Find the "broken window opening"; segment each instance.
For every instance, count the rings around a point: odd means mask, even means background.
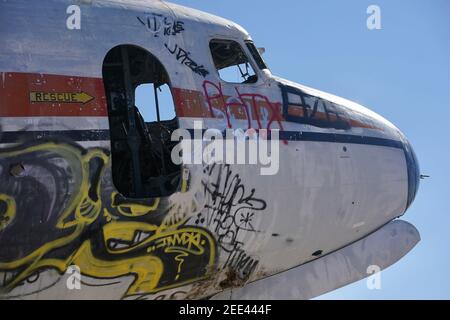
[[[145,122],[164,121],[173,120],[176,116],[174,108],[155,108],[156,104],[154,98],[155,85],[151,83],[145,83],[137,86],[135,90],[135,102],[139,109],[143,118],[144,118]],[[163,84],[157,88],[157,97],[159,106],[166,106],[172,104],[172,96],[170,88],[168,84]]]
[[[171,152],[176,143],[171,141],[171,133],[178,128],[178,121],[174,110],[173,99],[167,97],[167,90],[170,94],[170,80],[164,67],[157,59],[146,50],[130,45],[123,45],[111,49],[105,57],[103,65],[103,78],[107,100],[110,129],[112,168],[112,179],[117,190],[126,197],[137,198],[168,196],[177,190],[180,180],[181,166],[173,163],[171,159]],[[166,87],[166,97],[161,100],[159,90]]]
[[[216,39],[210,40],[210,48],[213,60],[213,61],[221,79],[227,82],[236,83],[242,83],[247,84],[252,83],[256,83],[258,79],[256,74],[247,56],[238,42],[232,40]]]

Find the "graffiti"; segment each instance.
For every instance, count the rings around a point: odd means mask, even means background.
[[[185,30],[183,21],[175,20],[170,17],[167,17],[160,14],[152,13],[143,17],[137,16],[137,20],[148,30],[153,33],[154,37],[159,37],[161,34],[166,37],[173,36],[181,33]],[[191,69],[193,72],[205,78],[210,72],[205,69],[204,65],[200,65],[190,57],[190,53],[182,48],[176,43],[172,49],[166,42],[164,45],[170,53],[175,57],[177,61]]]
[[[231,267],[246,279],[257,265],[257,260],[247,255],[242,248],[244,244],[241,238],[241,234],[245,234],[258,232],[255,222],[258,218],[258,213],[262,211],[266,208],[266,201],[255,197],[255,189],[246,190],[239,175],[232,172],[230,165],[220,165],[214,164],[205,168],[206,179],[202,182],[206,198],[205,208],[201,213],[191,218],[196,225],[205,225],[214,232],[217,238],[217,244],[228,256],[226,264],[223,268]]]
[[[241,279],[247,279],[251,273],[255,270],[259,262],[255,257],[250,256],[246,254],[244,250],[238,249],[232,252],[228,257],[227,261],[223,267],[224,269],[228,267],[232,268],[236,273],[237,277]]]
[[[174,20],[172,18],[161,15],[161,14],[152,13],[142,17],[138,16],[136,17],[139,22],[157,38],[161,33],[165,36],[173,36],[178,34],[185,30],[184,27],[184,21]]]
[[[52,141],[41,141],[0,151],[0,249],[0,290],[5,294],[24,284],[30,279],[36,279],[43,270],[56,270],[61,276],[72,265],[77,265],[84,276],[100,279],[113,279],[132,275],[134,280],[122,297],[153,293],[190,283],[208,277],[216,259],[216,244],[211,234],[205,228],[185,226],[186,219],[179,221],[175,224],[165,221],[168,202],[164,199],[128,199],[115,192],[110,183],[109,171],[104,169],[109,165],[109,152],[99,148],[84,149],[72,143]],[[24,173],[18,176],[10,174],[7,169],[19,163],[24,167]]]
[[[169,201],[162,225],[175,225],[183,221],[185,221],[199,212],[204,208],[204,197],[200,189],[193,187],[195,178],[185,173],[189,170],[185,169],[183,171],[183,177],[181,187],[181,192],[172,195],[169,199]],[[188,180],[190,186],[188,189]]]
[[[203,86],[204,95],[211,117],[215,118],[221,116],[225,118],[227,123],[228,128],[232,128],[232,119],[246,119],[247,123],[248,129],[254,128],[253,120],[256,120],[257,129],[265,129],[269,130],[274,128],[274,124],[278,125],[278,129],[283,130],[282,122],[283,118],[280,113],[281,103],[272,103],[266,96],[256,93],[241,93],[237,87],[234,88],[236,92],[236,96],[231,96],[227,97],[223,93],[221,84],[216,84],[213,82],[205,80]]]
[[[139,217],[147,214],[150,212],[155,211],[158,207],[160,202],[160,198],[154,198],[150,200],[144,199],[134,199],[131,201],[117,192],[113,192],[111,196],[111,206],[119,211],[121,215],[129,217]]]
[[[209,242],[213,242],[211,236],[207,233],[201,233],[197,228],[184,228],[183,230],[179,230],[166,234],[161,234],[155,241],[154,245],[147,250],[151,252],[159,249],[163,249],[165,253],[175,254],[174,260],[178,262],[176,273],[175,280],[179,279],[182,272],[182,267],[190,269],[194,269],[198,268],[198,265],[187,265],[186,257],[193,256],[205,256],[205,250],[208,249],[204,246]]]
[[[198,65],[190,56],[190,52],[188,52],[176,44],[175,44],[173,48],[169,48],[169,44],[165,44],[165,46],[170,53],[175,56],[176,60],[182,64],[188,67],[195,73],[202,76],[202,77],[206,77],[209,73],[205,68],[203,65]]]
[[[247,190],[238,174],[233,173],[229,165],[212,165],[204,168],[203,175],[184,175],[189,182],[183,180],[180,192],[166,198],[130,199],[118,193],[112,185],[109,167],[110,156],[108,151],[100,148],[85,149],[74,143],[59,141],[40,140],[6,149],[0,150],[0,280],[0,295],[7,295],[18,287],[14,294],[20,296],[35,293],[55,285],[54,277],[62,277],[71,265],[79,266],[82,276],[109,282],[101,286],[117,283],[117,279],[129,276],[133,279],[123,293],[122,298],[145,298],[162,291],[190,284],[209,277],[216,266],[217,256],[220,248],[226,261],[223,268],[232,269],[240,278],[245,279],[255,270],[259,260],[244,251],[244,238],[249,234],[258,232],[259,213],[267,207],[265,201],[255,196],[255,189]],[[39,278],[47,275],[50,270],[52,277],[44,281],[50,285],[26,288],[28,284],[37,283]],[[20,168],[20,174],[13,174],[13,168]],[[83,283],[88,286],[97,284]]]
[[[14,198],[11,197],[5,194],[0,194],[0,231],[8,226],[13,220],[15,216],[16,210],[16,206]]]
[[[186,299],[187,293],[188,292],[184,291],[178,290],[180,291],[174,291],[173,293],[169,294],[162,294],[157,296],[154,300],[177,300]]]

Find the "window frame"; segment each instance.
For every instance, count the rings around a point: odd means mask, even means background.
[[[262,73],[260,68],[256,64],[251,53],[249,51],[243,39],[220,35],[209,36],[206,45],[209,57],[210,63],[213,69],[214,69],[214,73],[219,81],[224,84],[241,85],[251,85],[255,86],[259,85],[264,82]],[[254,72],[257,77],[257,81],[253,83],[231,82],[225,80],[221,78],[219,71],[216,67],[214,61],[212,52],[210,46],[211,41],[218,40],[233,41],[237,43],[240,47],[242,51],[246,56],[248,60],[248,62],[252,68]]]
[[[171,121],[177,120],[177,124],[179,128],[179,121],[175,104],[174,96],[172,90],[171,84],[170,83],[170,79],[169,82],[168,82],[162,85],[167,85],[169,90],[171,94],[172,101],[170,102],[173,104],[174,108],[174,117],[170,119],[160,119],[159,123],[160,122]],[[136,90],[139,86],[144,85],[152,84],[154,87],[154,83],[151,83],[145,82],[139,84],[135,87],[133,93],[134,97],[134,102],[136,106],[140,111],[142,106],[138,106],[136,103]],[[157,106],[156,105],[154,106],[155,110],[155,116],[158,112],[161,113],[161,110],[156,111]],[[147,123],[154,123],[159,121],[156,119],[153,121],[145,122]],[[153,92],[152,96],[154,100],[153,99],[153,103],[155,103],[155,93]],[[146,120],[144,116],[144,120]],[[158,99],[159,101],[159,96]]]
[[[159,197],[164,198],[169,197],[174,194],[180,192],[182,185],[182,177],[184,164],[177,165],[179,170],[176,171],[179,177],[177,184],[173,189],[159,189],[158,194],[144,194],[147,190],[142,189],[140,193],[133,189],[134,182],[131,183],[131,188],[123,189],[117,182],[117,177],[114,172],[114,166],[118,164],[118,161],[114,159],[115,149],[114,144],[121,140],[125,143],[127,139],[123,138],[117,139],[110,134],[109,140],[110,150],[111,181],[114,189],[117,193],[128,199],[151,199]],[[144,124],[171,122],[175,124],[175,130],[180,128],[180,120],[177,111],[175,97],[173,91],[171,74],[168,70],[167,65],[159,55],[156,55],[146,47],[129,44],[120,44],[110,48],[106,53],[102,62],[102,75],[103,87],[105,91],[105,97],[112,92],[107,87],[109,78],[105,76],[105,64],[107,57],[111,54],[112,50],[122,50],[121,46],[128,50],[135,49],[143,52],[148,55],[158,63],[158,68],[161,67],[161,72],[164,72],[167,77],[165,84],[167,84],[170,91],[172,106],[174,109],[175,118],[168,120],[158,120],[151,122],[145,122],[144,118]],[[130,81],[129,85],[131,89],[129,93],[133,101],[134,108],[138,111],[141,106],[136,106],[136,88],[143,84],[151,84],[155,85],[156,81],[150,82],[143,81],[136,84]],[[112,111],[116,111],[119,109],[114,109],[113,104],[106,98],[108,125],[110,131],[117,127],[112,121],[113,116]],[[123,89],[127,92],[126,76],[121,76],[119,81],[123,81]],[[150,178],[170,177],[175,171],[162,175],[150,176]],[[130,170],[132,173],[129,178],[132,182],[134,179],[134,170]],[[142,179],[142,162],[139,158],[139,165]],[[122,66],[121,74],[124,73],[124,66]],[[140,184],[141,188],[145,185],[142,181]],[[161,164],[165,161],[163,158]],[[127,107],[126,105],[128,115],[128,104]],[[124,59],[122,55],[120,59]],[[142,143],[139,147],[141,149]]]
[[[250,52],[251,56],[260,70],[269,70],[269,68],[266,62],[263,58],[261,54],[259,53],[258,49],[255,45],[254,41],[250,39],[244,41],[246,49]],[[254,48],[256,52],[253,54],[249,47],[249,44],[251,44]],[[255,54],[261,60],[259,64],[258,59],[256,59]],[[261,62],[261,66],[260,64]]]

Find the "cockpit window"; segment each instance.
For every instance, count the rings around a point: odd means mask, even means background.
[[[238,83],[253,83],[257,82],[257,76],[240,44],[233,40],[213,39],[210,43],[210,48],[215,66],[221,79],[227,82]]]
[[[251,54],[252,54],[253,58],[258,66],[261,70],[266,69],[268,68],[265,62],[260,54],[258,50],[255,46],[253,42],[254,41],[245,41],[246,45]]]

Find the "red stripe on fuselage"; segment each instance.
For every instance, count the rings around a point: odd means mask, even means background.
[[[0,72],[0,117],[53,117],[57,116],[90,117],[108,116],[106,97],[102,78],[85,77],[32,73]],[[204,84],[204,92],[179,88],[172,88],[172,92],[178,117],[215,118],[214,108],[226,115],[227,124],[231,127],[231,119],[247,120],[249,128],[257,122],[257,127],[269,129],[278,128],[283,130],[282,123],[285,119],[282,114],[281,103],[269,101],[265,96],[252,93],[242,93],[236,89],[236,96],[232,103],[228,102],[230,96],[223,95],[220,88],[208,81],[204,83],[210,83],[218,92],[208,93]],[[357,127],[373,129],[379,129],[370,124],[365,123],[355,119],[347,119],[352,127]],[[263,108],[268,122],[263,126],[262,121]],[[318,111],[316,117],[326,116]]]
[[[103,82],[101,78],[96,78],[30,73],[16,73],[4,72],[0,74],[0,116],[7,117],[53,116],[107,116],[107,107]],[[32,98],[29,93],[34,93]],[[35,93],[38,93],[37,100]],[[88,98],[90,95],[93,99]]]

